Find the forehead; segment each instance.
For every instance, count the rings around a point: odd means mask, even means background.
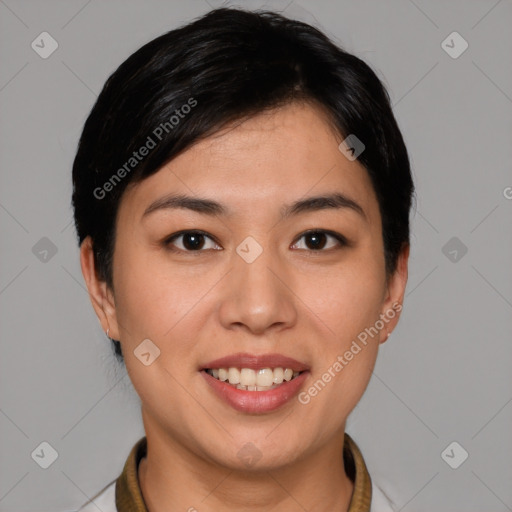
[[[226,205],[236,205],[236,211],[255,212],[293,202],[302,197],[330,193],[337,191],[358,201],[369,215],[369,221],[378,214],[378,204],[366,169],[357,160],[349,161],[338,148],[343,139],[320,108],[310,104],[294,103],[261,113],[247,119],[233,123],[210,136],[197,142],[149,177],[127,190],[121,206],[133,216],[141,217],[149,204],[168,192],[178,192],[193,196],[211,197]]]

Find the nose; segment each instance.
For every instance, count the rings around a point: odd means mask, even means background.
[[[245,330],[255,335],[265,334],[270,331],[280,331],[291,327],[297,322],[297,310],[294,296],[291,285],[292,277],[284,262],[279,262],[277,255],[265,248],[262,253],[252,262],[248,262],[237,253],[233,254],[233,265],[231,270],[223,281],[223,286],[219,311],[220,321],[225,329],[234,329]]]

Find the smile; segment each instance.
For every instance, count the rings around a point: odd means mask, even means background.
[[[284,368],[280,367],[255,369],[251,368],[241,368],[232,367],[228,368],[220,368],[206,369],[205,371],[214,378],[222,382],[229,384],[239,390],[254,391],[269,391],[278,387],[284,382],[288,382],[299,376],[301,372],[292,370],[291,368]]]

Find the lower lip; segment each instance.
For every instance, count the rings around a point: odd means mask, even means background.
[[[246,413],[264,413],[273,411],[279,408],[291,400],[299,391],[309,373],[308,371],[304,371],[295,378],[290,381],[285,381],[276,388],[266,391],[252,391],[240,390],[213,377],[205,371],[201,371],[201,373],[218,397],[219,397],[236,410]]]

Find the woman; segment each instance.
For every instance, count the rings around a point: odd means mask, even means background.
[[[81,511],[216,511],[247,510],[384,512],[393,508],[368,473],[360,450],[345,430],[346,421],[368,385],[379,349],[399,320],[406,285],[409,248],[409,213],[413,191],[408,155],[382,83],[364,62],[340,49],[314,27],[272,13],[219,8],[188,25],[158,37],[130,56],[109,78],[84,126],[73,168],[73,201],[83,275],[97,316],[140,397],[145,436],[134,445],[121,475]]]

